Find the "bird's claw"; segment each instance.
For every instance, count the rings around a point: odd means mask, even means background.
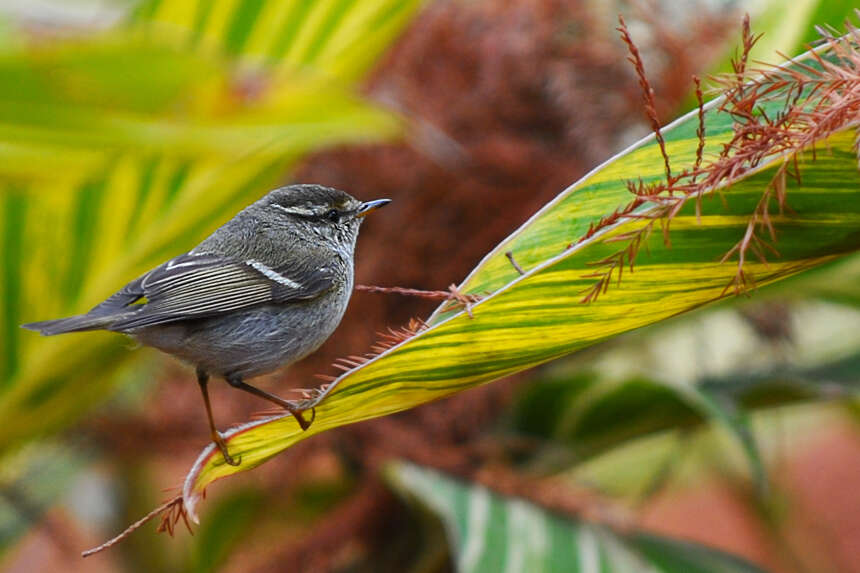
[[[241,463],[241,456],[236,456],[235,458],[229,454],[226,443],[220,435],[216,435],[218,436],[213,436],[213,440],[216,445],[219,449],[221,453],[225,463],[232,466],[239,466]]]
[[[306,410],[296,409],[288,411],[293,415],[303,431],[306,431],[311,425],[314,422],[316,413],[315,407],[311,407],[311,417],[310,421],[305,420],[304,416],[301,414]]]

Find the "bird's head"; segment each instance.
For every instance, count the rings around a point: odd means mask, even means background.
[[[259,214],[274,226],[285,229],[312,242],[321,242],[339,249],[345,248],[351,250],[354,246],[360,225],[367,214],[388,204],[390,199],[381,199],[363,202],[340,190],[313,184],[300,184],[282,187],[269,192],[257,205],[263,212]]]

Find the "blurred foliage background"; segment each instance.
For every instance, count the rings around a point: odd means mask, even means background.
[[[723,70],[738,41],[740,14],[750,12],[755,32],[764,32],[758,59],[802,52],[815,23],[839,26],[853,8],[850,2],[735,2],[643,3],[545,0],[487,1],[81,1],[0,2],[0,372],[0,545],[4,567],[11,571],[278,571],[288,564],[298,570],[471,570],[441,522],[468,518],[469,502],[499,504],[501,514],[546,510],[583,519],[624,508],[655,533],[717,547],[775,571],[857,571],[860,456],[855,398],[860,368],[860,260],[855,256],[810,275],[612,340],[536,370],[405,413],[328,432],[297,445],[262,468],[214,487],[195,537],[181,532],[172,540],[144,530],[106,554],[83,561],[77,555],[150,510],[180,481],[208,435],[192,372],[114,335],[99,333],[44,339],[18,328],[19,323],[84,311],[140,272],[191,246],[243,206],[280,183],[309,180],[346,189],[358,197],[393,197],[384,219],[365,226],[358,250],[357,282],[436,289],[462,279],[481,257],[542,205],[598,163],[648,132],[636,78],[614,29],[616,15],[623,12],[643,53],[664,123],[690,108],[691,75]],[[310,386],[336,357],[364,352],[380,330],[429,313],[433,303],[358,292],[340,329],[317,354],[263,384],[273,390]],[[699,386],[745,429],[768,480],[765,493],[723,423],[684,400],[684,386]],[[624,571],[623,543],[630,542],[640,556],[678,555],[651,539],[617,540],[605,532],[548,521],[550,530],[577,527],[580,543]],[[214,388],[216,419],[242,422],[260,407],[259,402]],[[552,491],[525,509],[482,493],[481,484],[515,484],[503,492]],[[398,459],[425,460],[483,477],[465,485]],[[512,538],[489,530],[485,539],[501,545]],[[439,494],[421,503],[423,490]]]

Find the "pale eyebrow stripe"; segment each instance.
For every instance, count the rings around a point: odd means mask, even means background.
[[[294,289],[299,290],[303,288],[301,284],[288,278],[283,276],[261,262],[252,259],[247,261],[247,264],[264,275],[271,280]]]
[[[293,207],[289,208],[284,206],[277,203],[272,203],[268,206],[275,208],[292,215],[307,216],[313,216],[317,214],[310,210],[297,207]]]

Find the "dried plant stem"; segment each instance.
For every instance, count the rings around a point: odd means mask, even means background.
[[[513,256],[513,252],[509,250],[505,254],[511,264],[521,277],[525,272],[522,268],[516,261]]]
[[[703,160],[703,154],[705,142],[705,127],[704,108],[703,93],[701,87],[701,80],[697,75],[693,75],[693,80],[695,87],[695,92],[697,103],[697,115],[698,125],[696,134],[697,134],[698,143],[696,153],[696,158],[693,170],[696,171],[700,168]]]
[[[355,285],[355,290],[372,293],[391,294],[397,294],[401,295],[432,299],[451,299],[451,291],[433,290],[426,290],[398,287],[386,287],[371,285],[360,285]]]
[[[374,293],[395,294],[433,299],[443,299],[451,303],[462,306],[471,319],[473,318],[472,305],[480,301],[483,297],[479,295],[466,293],[462,293],[455,284],[450,284],[447,291],[435,290],[424,290],[399,287],[386,287],[370,285],[355,285],[355,290]]]
[[[166,516],[169,518],[176,511],[175,507],[180,507],[176,516],[184,516],[186,526],[190,529],[189,525],[182,509],[182,496],[178,495],[153,510],[145,516],[132,524],[121,533],[97,547],[84,551],[81,555],[85,558],[105,550],[122,541],[139,528],[162,513],[168,512]],[[163,519],[159,527],[158,532],[167,529],[172,536],[173,532],[173,525],[177,522],[172,520],[171,525],[165,526],[165,520]]]
[[[751,250],[763,264],[767,265],[767,260],[764,250],[770,250],[775,256],[779,254],[775,247],[759,236],[756,229],[761,227],[767,230],[772,242],[776,242],[776,232],[770,216],[770,204],[772,199],[776,199],[780,213],[784,212],[785,204],[786,182],[786,166],[790,163],[786,160],[779,168],[758,203],[747,225],[744,235],[722,258],[720,262],[726,262],[733,254],[738,253],[737,271],[732,280],[721,293],[725,294],[733,286],[735,294],[741,294],[754,284],[754,279],[743,269],[746,262],[746,253]]]

